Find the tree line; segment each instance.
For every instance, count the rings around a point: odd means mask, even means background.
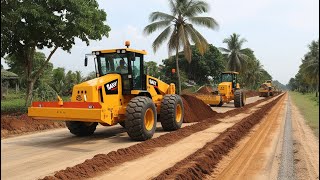
[[[308,46],[308,51],[304,56],[301,61],[302,61],[302,63],[299,67],[299,69],[295,77],[291,78],[287,86],[293,91],[297,91],[302,93],[313,92],[314,92],[316,97],[318,97],[319,87],[319,39],[317,40],[313,40]]]
[[[90,40],[101,40],[102,36],[108,37],[111,29],[106,23],[107,13],[100,8],[96,0],[89,1],[83,0],[71,1],[67,0],[53,1],[36,1],[32,0],[20,1],[9,1],[3,0],[1,4],[1,57],[7,59],[10,69],[22,76],[22,83],[26,91],[26,106],[30,105],[33,95],[40,88],[53,88],[51,92],[67,94],[74,82],[79,82],[79,72],[62,73],[64,70],[60,68],[52,69],[51,58],[58,48],[69,52],[75,43],[75,37],[89,45]],[[219,28],[218,22],[212,17],[200,16],[204,13],[209,12],[209,6],[207,2],[200,0],[168,0],[170,12],[166,13],[157,11],[150,14],[149,19],[151,23],[144,28],[144,33],[148,35],[162,29],[163,30],[154,41],[152,45],[153,50],[157,51],[163,43],[167,43],[169,58],[162,61],[164,64],[158,66],[154,61],[146,63],[150,73],[156,73],[165,81],[172,77],[179,88],[177,93],[181,93],[181,83],[190,80],[198,84],[210,83],[210,81],[217,82],[219,73],[225,70],[240,71],[240,83],[247,88],[256,88],[263,80],[272,78],[255,56],[252,49],[242,47],[246,40],[235,33],[223,41],[227,47],[216,47],[208,43],[204,36],[194,26],[200,26],[214,30]],[[37,51],[48,47],[51,51],[48,58]],[[169,74],[173,68],[177,71],[175,75]],[[55,87],[50,86],[50,83],[55,84]],[[65,82],[63,78],[71,82]]]

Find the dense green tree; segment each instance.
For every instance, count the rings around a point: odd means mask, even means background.
[[[53,68],[53,64],[49,62],[47,64],[46,61],[46,57],[44,53],[40,52],[35,52],[33,59],[33,61],[34,65],[32,66],[31,73],[33,74],[37,72],[41,68],[43,68],[43,72],[44,72],[40,79],[39,79],[35,82],[35,86],[39,85],[40,80],[43,80],[43,82],[46,82],[50,81],[51,77],[51,72]],[[19,76],[20,77],[19,79],[20,85],[23,89],[27,88],[27,78],[25,75],[26,73],[26,69],[24,65],[24,62],[19,59],[14,53],[13,55],[9,56],[8,55],[5,59],[6,64],[9,66],[9,71],[13,72]]]
[[[201,17],[197,15],[208,12],[210,6],[205,1],[197,0],[169,0],[170,14],[161,12],[155,12],[151,13],[150,18],[151,24],[147,25],[144,30],[145,34],[150,34],[160,29],[164,29],[157,38],[153,41],[153,50],[156,52],[161,45],[168,39],[168,50],[169,54],[175,52],[176,71],[178,80],[178,92],[181,93],[181,84],[179,68],[179,62],[178,58],[180,48],[183,48],[184,55],[186,59],[190,64],[192,57],[191,46],[191,42],[194,43],[197,48],[201,54],[204,54],[207,49],[208,44],[207,41],[200,32],[195,29],[193,25],[198,25],[206,27],[211,29],[215,29],[218,27],[218,23],[211,17]]]
[[[233,33],[230,37],[223,40],[224,41],[222,42],[227,44],[227,48],[225,48],[221,47],[220,50],[224,52],[226,56],[227,60],[227,69],[231,71],[243,72],[245,71],[248,59],[251,58],[244,52],[248,52],[247,47],[246,49],[242,49],[243,44],[246,42],[247,42],[247,40],[243,38],[240,39],[240,35],[235,33]]]
[[[69,51],[75,43],[75,39],[78,38],[89,45],[89,40],[100,40],[103,36],[107,36],[110,29],[104,22],[106,19],[106,13],[100,9],[96,0],[86,1],[88,0],[81,0],[73,1],[69,0],[49,1],[26,0],[20,1],[13,1],[3,0],[1,3],[1,57],[15,55],[17,59],[22,62],[25,69],[24,75],[28,84],[27,88],[26,105],[29,105],[35,82],[43,72],[45,67],[58,48]],[[46,47],[52,50],[43,65],[35,72],[33,72],[33,67],[35,63],[33,58],[37,48],[42,49]]]
[[[148,75],[158,78],[159,78],[160,75],[159,68],[156,62],[152,61],[148,61],[150,62],[144,62],[145,64],[144,66],[146,71]]]
[[[51,87],[55,90],[57,94],[62,95],[66,90],[66,79],[65,68],[58,67],[58,68],[53,69],[52,76]]]
[[[82,79],[82,81],[86,81],[96,78],[96,73],[97,72],[93,71],[91,72],[86,76]]]
[[[183,53],[180,51],[179,58],[179,63],[182,71],[186,76],[188,80],[191,80],[198,84],[204,84],[209,83],[208,77],[213,77],[216,83],[218,83],[220,74],[224,71],[225,67],[225,63],[223,57],[221,53],[217,48],[210,44],[207,51],[202,56],[195,46],[191,46],[193,60],[189,64],[186,60]],[[164,66],[162,71],[165,72],[165,76],[171,77],[175,77],[175,74],[172,75],[171,70],[175,68],[175,63],[173,58],[163,60]],[[181,82],[186,82],[182,80]]]
[[[309,48],[309,52],[307,53],[302,61],[302,65],[300,67],[302,73],[304,77],[308,84],[309,84],[312,86],[316,85],[316,96],[318,96],[319,84],[319,40],[317,41],[312,41],[310,45],[308,46]]]

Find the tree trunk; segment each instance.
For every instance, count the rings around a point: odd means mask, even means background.
[[[27,90],[25,105],[25,107],[28,107],[31,103],[32,98],[33,94],[32,92],[33,92],[34,85],[34,81],[32,80],[30,81],[28,81]]]
[[[316,97],[318,97],[319,89],[319,83],[317,82]]]
[[[43,65],[40,68],[37,72],[33,73],[34,74],[32,77],[33,65],[33,59],[35,52],[35,47],[30,50],[32,51],[28,54],[27,58],[28,57],[26,65],[27,71],[27,91],[26,98],[25,107],[28,107],[31,103],[31,102],[33,95],[33,91],[34,85],[36,81],[40,76],[42,74],[45,67],[48,63],[50,60],[53,54],[54,54],[58,47],[56,46],[50,53],[50,54]]]
[[[176,66],[178,81],[178,93],[180,96],[181,92],[181,85],[180,76],[179,69],[178,54],[179,53],[178,50],[179,46],[177,44],[176,51]]]

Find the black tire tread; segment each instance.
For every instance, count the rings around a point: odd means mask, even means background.
[[[98,124],[99,123],[95,122],[88,126],[84,124],[88,122],[72,121],[66,121],[66,125],[70,132],[75,135],[80,137],[89,136],[93,134],[96,129],[96,127]]]
[[[236,90],[234,94],[234,106],[237,107],[241,107],[242,105],[242,92],[240,90]]]
[[[160,111],[160,118],[161,124],[164,130],[167,131],[172,131],[176,130],[180,128],[183,122],[184,107],[183,106],[182,100],[180,96],[175,94],[167,94],[169,95],[165,95],[162,101]],[[182,107],[182,117],[181,121],[177,124],[176,119],[175,121],[176,105],[178,103],[180,103]]]
[[[140,141],[144,141],[151,138],[155,130],[157,120],[157,116],[155,116],[155,124],[153,129],[153,133],[151,135],[146,133],[144,129],[144,119],[141,118],[144,116],[143,112],[143,108],[148,105],[152,104],[155,111],[155,106],[153,102],[149,97],[142,96],[138,96],[132,99],[131,99],[127,106],[126,111],[126,116],[125,127],[129,136],[134,140]],[[156,114],[156,111],[153,112]]]

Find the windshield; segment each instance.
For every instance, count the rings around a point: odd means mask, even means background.
[[[123,54],[114,53],[110,54],[102,54],[102,55],[97,57],[98,64],[98,68],[100,76],[102,76],[111,73],[127,74],[128,72],[128,61],[127,54]]]
[[[221,82],[232,82],[233,80],[232,74],[223,74],[222,73]]]

